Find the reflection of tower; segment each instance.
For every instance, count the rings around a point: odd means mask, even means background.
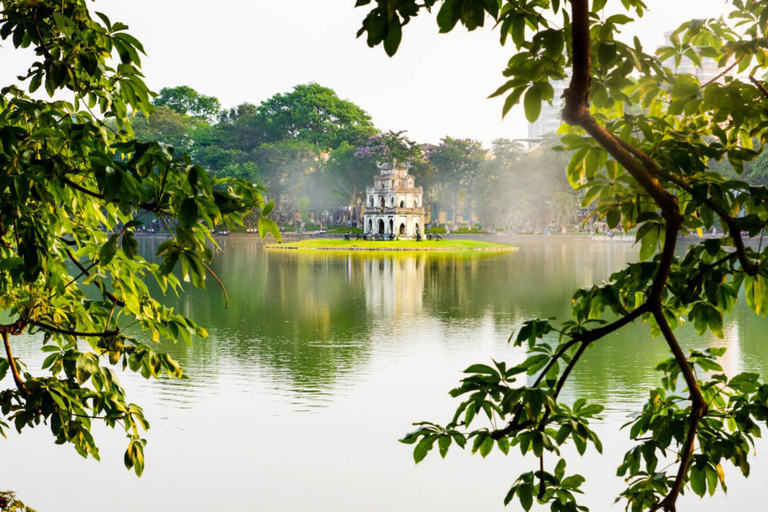
[[[740,327],[738,318],[733,314],[724,327],[724,338],[722,342],[713,337],[713,346],[719,346],[724,345],[727,349],[724,355],[718,359],[718,363],[722,366],[725,373],[729,378],[734,376],[742,371],[742,359],[740,337]]]
[[[425,276],[425,255],[405,255],[403,256],[388,256],[380,258],[369,258],[363,261],[366,307],[378,319],[394,320],[421,311],[423,304],[423,295]]]

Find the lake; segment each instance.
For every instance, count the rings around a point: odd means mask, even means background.
[[[447,396],[470,364],[496,359],[519,363],[525,354],[507,344],[509,335],[524,319],[555,316],[566,319],[573,290],[602,280],[638,256],[630,243],[591,242],[587,239],[517,237],[518,252],[469,255],[433,253],[350,253],[267,251],[253,238],[234,236],[224,239],[212,266],[229,291],[230,307],[225,310],[222,292],[211,282],[208,290],[195,290],[166,302],[208,328],[211,337],[192,346],[166,347],[183,364],[189,378],[181,381],[147,381],[136,375],[122,374],[130,399],[143,406],[153,428],[147,433],[146,470],[141,479],[125,469],[121,460],[126,443],[122,432],[97,427],[96,435],[103,461],[83,460],[70,446],[57,446],[45,426],[0,441],[0,489],[14,489],[26,503],[42,512],[81,511],[302,511],[355,512],[480,511],[523,510],[516,503],[505,509],[502,499],[517,475],[534,467],[535,461],[493,450],[486,460],[453,447],[444,461],[435,450],[418,466],[412,461],[412,447],[396,442],[420,420],[447,422],[459,402]],[[588,477],[582,502],[595,511],[624,510],[623,503],[612,505],[624,482],[614,474],[629,444],[627,431],[618,429],[644,401],[659,377],[651,369],[668,354],[664,340],[650,338],[646,324],[636,324],[608,337],[587,351],[562,394],[569,401],[577,393],[607,407],[597,428],[606,448],[602,457],[590,447],[583,458],[569,448],[569,471],[581,471]],[[678,334],[685,347],[728,346],[722,364],[728,373],[768,370],[767,320],[754,317],[741,299],[726,326],[725,339],[697,338],[691,326],[682,327]],[[691,492],[679,501],[678,511],[764,510],[764,484],[768,475],[768,446],[759,446],[749,480],[729,471],[729,494],[701,500]],[[33,339],[24,339],[16,351],[35,371],[43,361]],[[141,250],[148,255],[162,238],[142,238]]]

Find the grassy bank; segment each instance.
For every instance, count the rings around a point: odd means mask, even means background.
[[[341,239],[312,239],[282,244],[268,244],[267,249],[296,249],[319,250],[338,250],[342,251],[351,250],[374,251],[380,250],[389,251],[502,251],[515,250],[513,246],[481,241],[469,240],[418,241],[348,241]]]

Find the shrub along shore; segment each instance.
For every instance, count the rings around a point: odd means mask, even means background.
[[[281,244],[268,244],[266,249],[313,250],[352,251],[511,251],[517,248],[513,246],[474,240],[411,241],[374,241],[356,240],[350,241],[339,239],[312,239]]]

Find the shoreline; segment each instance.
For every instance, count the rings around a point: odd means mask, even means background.
[[[314,250],[348,252],[352,251],[399,252],[409,251],[414,252],[505,252],[512,251],[517,248],[510,244],[503,244],[479,240],[452,240],[430,241],[396,240],[389,241],[347,240],[336,238],[314,238],[298,241],[287,241],[281,244],[271,243],[266,244],[265,248],[269,250]]]
[[[459,248],[448,247],[416,248],[400,248],[392,247],[386,248],[350,247],[304,247],[292,245],[268,244],[266,249],[285,250],[306,250],[327,251],[346,252],[350,251],[369,252],[509,252],[519,250],[519,247],[499,247]]]

